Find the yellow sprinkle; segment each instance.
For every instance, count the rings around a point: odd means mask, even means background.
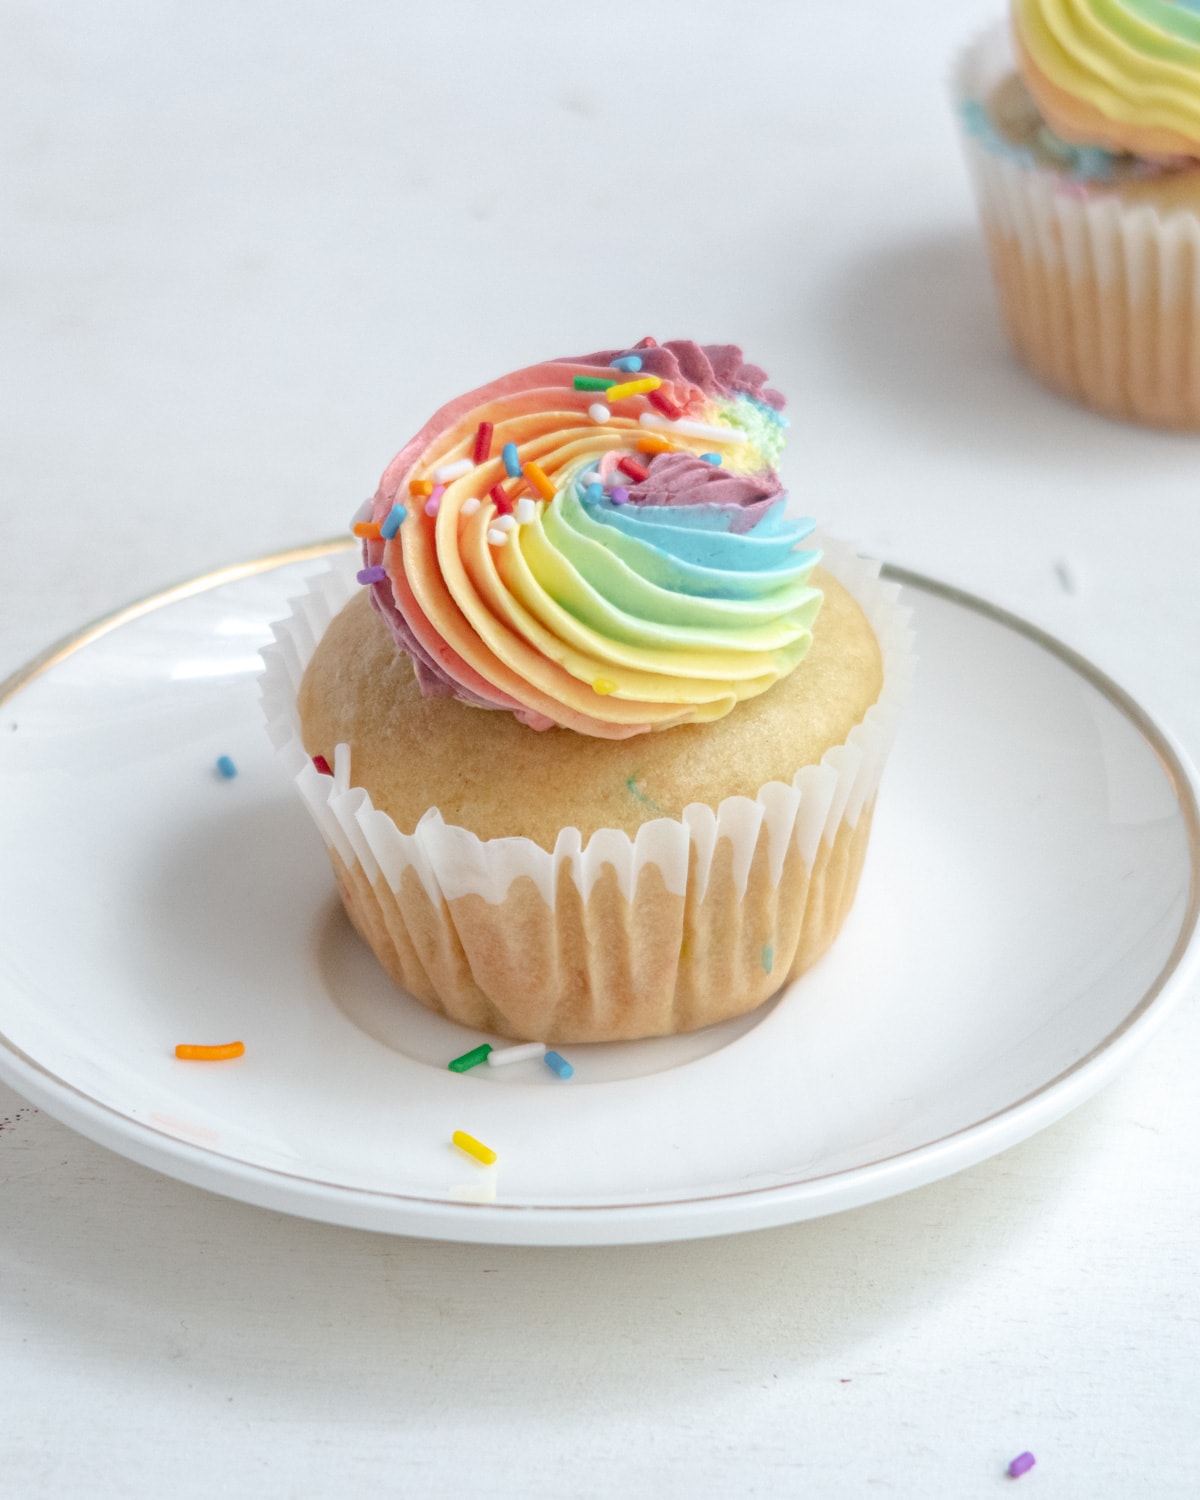
[[[603,678],[596,678],[592,683],[592,687],[594,692],[600,695],[609,695],[617,691],[618,685],[616,682]]]
[[[650,454],[658,454],[678,451],[675,445],[664,438],[653,436],[640,437],[636,445],[639,452]]]
[[[537,490],[543,499],[550,501],[554,499],[555,493],[554,486],[539,465],[533,462],[528,462],[523,465],[522,471],[525,477]]]
[[[496,1152],[465,1132],[460,1130],[454,1132],[451,1139],[453,1144],[468,1155],[485,1165],[490,1165],[496,1162],[498,1158]]]
[[[631,396],[645,393],[658,389],[662,383],[661,378],[650,376],[610,387],[605,393],[605,401],[609,403]]]

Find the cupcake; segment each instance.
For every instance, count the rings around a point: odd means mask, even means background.
[[[445,405],[395,457],[353,528],[363,540],[361,566],[322,577],[278,629],[263,688],[269,726],[325,838],[346,912],[394,981],[428,1006],[469,1027],[512,1038],[550,1042],[610,1041],[693,1030],[750,1010],[815,961],[834,940],[855,896],[882,767],[910,676],[909,631],[894,588],[845,546],[812,544],[813,522],[790,515],[775,465],[784,440],[783,399],[736,347],[644,340],[632,348],[545,362],[506,376]]]
[[[956,73],[956,100],[1005,325],[1021,358],[1050,387],[1107,414],[1163,427],[1200,430],[1200,12],[1183,0],[1014,0],[1012,27],[995,30],[966,52]]]

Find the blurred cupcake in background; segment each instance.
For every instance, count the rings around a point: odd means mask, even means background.
[[[1200,5],[1193,0],[1014,0],[1011,26],[997,26],[966,51],[956,70],[953,89],[1005,324],[1018,353],[1046,385],[1105,414],[1163,427],[1200,430]]]

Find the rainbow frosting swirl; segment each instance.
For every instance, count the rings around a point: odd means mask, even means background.
[[[799,665],[823,596],[808,581],[820,553],[801,548],[814,522],[789,518],[774,463],[783,444],[782,399],[736,347],[645,340],[632,348],[549,361],[507,375],[442,407],[392,461],[355,532],[364,538],[363,581],[400,647],[412,657],[423,692],[512,713],[532,728],[566,727],[593,736],[616,738],[724,716],[739,700],[762,693]]]
[[[1046,122],[1067,142],[1092,144],[1145,157],[1200,156],[1200,13],[1194,0],[1014,0],[1013,18],[1022,74]]]

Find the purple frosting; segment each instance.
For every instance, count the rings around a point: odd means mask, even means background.
[[[677,340],[662,344],[637,345],[627,349],[616,349],[570,358],[561,362],[583,366],[608,367],[614,358],[635,355],[642,360],[641,375],[655,375],[665,381],[681,381],[695,386],[711,397],[729,398],[738,395],[746,395],[779,410],[786,404],[783,395],[766,386],[767,374],[761,367],[745,362],[740,347],[733,345],[701,345],[689,340]]]
[[[690,453],[676,452],[656,455],[649,464],[646,479],[629,488],[630,501],[646,505],[667,506],[713,505],[735,512],[730,528],[732,533],[745,533],[754,527],[783,493],[782,485],[772,469],[756,475],[740,475],[706,462]]]

